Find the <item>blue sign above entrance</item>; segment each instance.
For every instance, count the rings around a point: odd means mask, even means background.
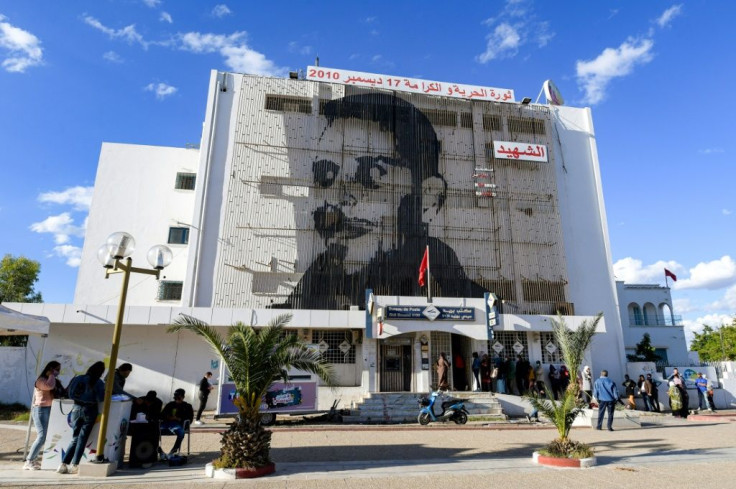
[[[453,321],[475,321],[475,309],[471,307],[441,307],[430,304],[426,306],[386,306],[386,319],[408,320]]]

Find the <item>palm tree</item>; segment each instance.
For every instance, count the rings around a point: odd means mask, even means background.
[[[569,370],[572,379],[559,402],[546,398],[531,396],[527,398],[534,408],[550,419],[558,430],[559,438],[550,443],[546,450],[551,456],[558,456],[582,458],[592,455],[592,449],[586,445],[569,439],[569,433],[576,418],[582,410],[584,404],[579,398],[579,386],[577,382],[577,373],[583,361],[584,355],[591,343],[598,324],[602,317],[601,312],[592,320],[584,320],[576,330],[571,330],[565,323],[564,318],[560,315],[552,321],[553,334],[560,349],[562,359]]]
[[[283,327],[292,319],[291,314],[284,314],[272,319],[266,327],[258,329],[240,322],[232,325],[224,336],[213,327],[195,318],[182,314],[166,330],[171,333],[186,330],[199,335],[222,358],[235,384],[239,396],[236,402],[239,415],[222,436],[220,458],[214,463],[217,468],[260,468],[271,464],[270,453],[271,433],[261,425],[260,410],[262,399],[274,381],[288,382],[288,369],[295,369],[315,374],[328,385],[332,385],[334,375],[331,367],[318,352],[309,348],[305,342],[294,334],[287,333]]]

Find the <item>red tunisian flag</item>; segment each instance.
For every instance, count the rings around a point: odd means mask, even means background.
[[[418,278],[418,282],[420,286],[425,286],[426,282],[426,278],[429,265],[429,250],[427,246],[420,265]]]
[[[676,275],[667,269],[666,268],[664,269],[665,275],[666,277],[670,277],[673,281],[677,281],[677,279]]]

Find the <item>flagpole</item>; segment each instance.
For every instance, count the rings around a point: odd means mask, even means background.
[[[429,250],[429,246],[427,244],[426,248],[427,262],[427,291],[428,295],[427,297],[428,303],[432,303],[431,284],[431,274]]]

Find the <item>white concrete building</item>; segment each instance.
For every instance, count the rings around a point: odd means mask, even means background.
[[[634,354],[637,344],[641,342],[645,333],[650,335],[652,345],[663,362],[673,365],[687,365],[691,364],[681,316],[674,315],[670,288],[654,284],[628,284],[617,280],[616,285],[625,344],[626,354]]]
[[[320,344],[337,371],[344,404],[368,391],[427,391],[437,380],[432,366],[441,350],[468,359],[474,350],[559,364],[549,324],[558,310],[572,327],[602,311],[604,315],[588,361],[596,372],[606,367],[614,378],[623,378],[625,342],[620,322],[591,109],[515,103],[512,95],[503,102],[352,86],[344,83],[272,78],[212,71],[200,150],[103,144],[74,305],[28,304],[11,306],[24,312],[49,316],[52,322],[46,357],[61,360],[69,376],[108,354],[120,280],[107,279],[94,256],[109,232],[125,230],[138,241],[133,263],[145,266],[145,251],[152,245],[173,240],[174,263],[164,271],[161,285],[146,276],[132,277],[119,362],[135,365],[126,389],[142,393],[153,387],[165,398],[176,388],[187,384],[191,392],[204,371],[215,370],[218,361],[201,341],[188,334],[168,335],[164,327],[182,311],[221,327],[238,320],[261,326],[286,309],[295,314],[290,326],[311,343]],[[418,268],[428,245],[434,311],[428,310],[427,289],[417,284]],[[497,324],[488,326],[485,291],[503,300]],[[320,391],[320,407],[329,407],[336,394]]]

